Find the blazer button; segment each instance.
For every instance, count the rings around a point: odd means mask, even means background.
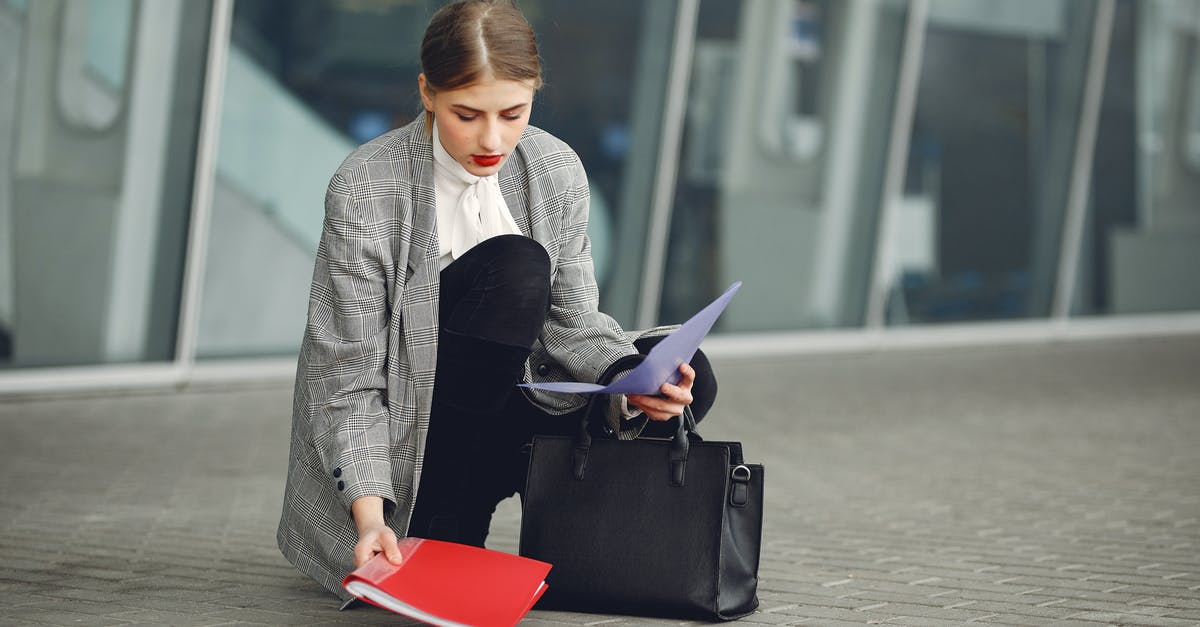
[[[550,368],[548,364],[542,363],[537,368],[537,373],[541,376],[547,376],[550,372]]]
[[[340,478],[342,475],[342,470],[340,467],[334,469],[332,474],[334,478]]]
[[[343,491],[345,487],[345,485],[344,481],[338,481],[337,484],[337,488],[339,491]]]

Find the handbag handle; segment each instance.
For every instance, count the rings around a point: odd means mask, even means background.
[[[668,450],[669,482],[671,486],[683,486],[685,482],[687,461],[691,439],[701,439],[695,428],[696,422],[690,406],[685,406]],[[573,460],[574,476],[576,480],[583,480],[586,474],[587,461],[592,443],[592,426],[595,419],[595,408],[599,394],[590,397],[583,413],[575,440],[573,452]],[[630,355],[617,360],[599,377],[600,384],[607,384],[618,373],[641,361],[644,355]]]

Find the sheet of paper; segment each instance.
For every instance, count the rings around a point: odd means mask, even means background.
[[[553,382],[520,384],[524,387],[554,392],[588,394],[605,393],[636,394],[658,394],[663,383],[677,383],[680,379],[679,366],[690,361],[715,322],[742,284],[738,281],[731,285],[723,294],[692,317],[679,328],[655,345],[639,365],[622,378],[608,385],[573,382]]]

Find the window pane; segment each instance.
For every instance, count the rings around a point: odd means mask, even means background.
[[[601,308],[631,329],[644,261],[667,78],[676,16],[676,1],[615,0],[588,2],[560,0],[536,3],[522,2],[521,7],[529,14],[538,36],[548,83],[534,113],[535,123],[565,140],[578,152],[588,172],[591,191],[591,210],[589,228],[598,282],[601,288]]]
[[[285,0],[238,0],[222,112],[221,140],[197,351],[203,357],[292,354],[302,335],[310,279],[322,223],[324,191],[332,173],[355,146],[413,119],[421,110],[417,93],[418,51],[425,26],[436,7],[420,3],[349,3],[330,0],[296,3]],[[673,29],[674,3],[627,0],[581,4],[564,0],[520,3],[539,37],[546,86],[536,99],[531,122],[574,146],[588,170],[592,191],[591,235],[604,308],[636,292],[636,280],[615,280],[616,275],[641,271],[617,268],[614,242],[619,234],[644,232],[649,184],[657,146],[657,133],[638,130],[656,127],[664,88],[653,56],[662,56]]]
[[[126,73],[133,23],[133,4],[131,0],[68,0],[62,7],[62,47],[57,61],[58,107],[70,123],[81,128],[102,131],[115,122],[124,105]]]
[[[1200,283],[1195,272],[1200,266],[1200,6],[1195,3],[1122,1],[1117,4],[1093,168],[1089,219],[1081,254],[1073,310],[1077,314],[1114,314],[1200,310]]]
[[[5,3],[0,6],[0,146],[0,258],[0,367],[51,366],[167,360],[173,358],[207,36],[209,7],[180,0],[134,4],[120,0],[89,2],[78,0],[68,3]]]
[[[1049,314],[1059,256],[1063,217],[1069,183],[1095,4],[1090,2],[1006,0],[985,2],[933,1],[931,8],[904,192],[898,207],[893,256],[885,276],[891,285],[887,306],[888,323],[893,324],[1041,317]]]
[[[871,258],[906,10],[904,3],[842,2],[811,0],[757,0],[750,2],[707,1],[701,2],[683,142],[659,317],[668,323],[684,319],[737,279],[745,285],[719,321],[725,331],[840,327],[860,324]]]

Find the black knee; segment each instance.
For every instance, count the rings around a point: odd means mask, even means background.
[[[442,271],[441,312],[439,316],[441,327],[466,335],[498,342],[529,347],[540,333],[550,304],[550,285],[551,263],[545,248],[538,241],[519,235],[504,235],[491,238],[478,244]]]
[[[491,258],[491,263],[487,264],[492,275],[492,285],[506,289],[512,300],[512,306],[518,310],[543,316],[549,310],[551,265],[550,257],[542,244],[533,239],[520,235],[503,235],[488,239],[479,244]]]

